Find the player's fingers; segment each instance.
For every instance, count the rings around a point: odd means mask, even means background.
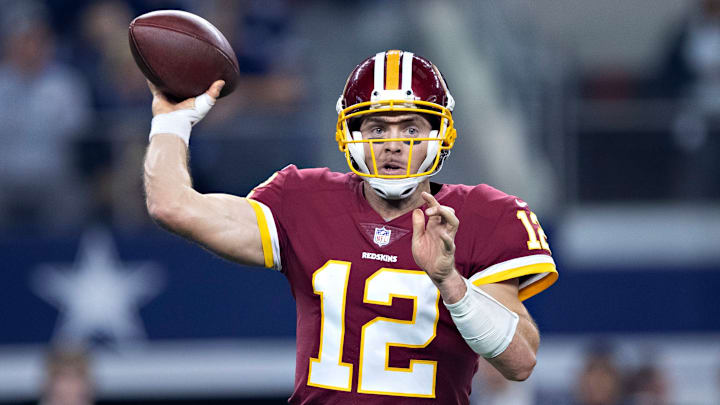
[[[459,224],[459,220],[455,214],[453,209],[450,207],[443,206],[441,211],[441,215],[446,222],[454,228],[452,229],[457,229],[457,228]]]
[[[221,90],[225,83],[223,80],[219,80],[214,82],[206,92],[202,94],[195,98],[193,102],[194,108],[201,116],[200,119],[206,115],[214,105],[216,100],[219,96]]]
[[[412,214],[413,230],[413,240],[415,240],[423,234],[425,230],[425,217],[421,209],[415,209]]]
[[[148,87],[153,95],[154,96],[159,92],[157,88],[153,83],[146,79],[146,83]]]
[[[428,208],[425,210],[425,214],[428,216],[438,216],[443,208],[442,206],[436,206]]]
[[[453,237],[445,233],[440,233],[440,237],[443,243],[445,250],[449,252],[453,252],[455,247]]]
[[[455,215],[455,211],[452,207],[444,206],[440,205],[438,201],[431,194],[423,191],[421,195],[428,205],[428,207],[425,211],[425,215],[432,216],[439,215],[443,221],[444,221],[455,227],[458,225],[459,221]]]
[[[439,217],[441,221],[446,223],[453,227],[457,227],[459,223],[458,219],[455,215],[455,210],[451,207],[438,205],[429,208],[425,210],[425,214],[431,217]]]
[[[153,84],[150,81],[146,80],[146,82],[151,92],[153,97],[152,104],[152,110],[153,116],[174,111],[177,108],[174,103],[170,102],[164,94]]]
[[[421,195],[424,200],[425,200],[429,207],[439,206],[440,205],[437,201],[432,194],[426,192],[422,192]]]
[[[218,98],[223,87],[224,87],[225,83],[223,80],[218,80],[214,82],[213,83],[206,92],[206,94],[207,94],[214,99]]]
[[[153,83],[146,79],[146,82],[154,98],[159,99],[164,102],[168,101],[164,94],[156,87]]]

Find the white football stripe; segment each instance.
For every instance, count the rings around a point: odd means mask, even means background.
[[[381,52],[376,54],[375,58],[374,75],[374,90],[380,90],[378,91],[384,90],[384,81],[385,59],[385,52]]]
[[[411,90],[412,78],[412,63],[414,54],[411,52],[403,52],[402,73],[402,85],[401,90]]]

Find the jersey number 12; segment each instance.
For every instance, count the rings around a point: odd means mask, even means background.
[[[438,306],[440,294],[424,271],[381,268],[366,280],[364,294],[365,303],[391,306],[393,297],[412,299],[414,306],[412,320],[405,320],[377,317],[362,326],[357,391],[361,393],[416,397],[434,398],[437,362],[428,360],[410,360],[409,368],[390,367],[388,363],[390,347],[424,348],[435,338],[439,316]],[[313,274],[312,282],[315,293],[321,296],[321,328],[318,358],[310,358],[308,385],[312,386],[344,391],[352,391],[353,365],[342,361],[345,329],[345,314],[348,283],[351,262],[330,260]]]

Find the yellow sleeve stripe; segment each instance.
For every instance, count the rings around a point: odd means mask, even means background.
[[[543,291],[555,283],[558,278],[557,270],[553,266],[552,272],[542,275],[539,279],[528,285],[520,289],[519,294],[519,299],[523,301]]]
[[[521,286],[519,293],[519,299],[524,300],[537,294],[549,287],[558,279],[558,273],[554,263],[536,263],[510,269],[494,273],[485,277],[479,277],[471,282],[477,286],[494,283],[532,274],[537,274],[541,276],[536,278],[530,284]]]
[[[266,268],[274,268],[274,261],[272,243],[266,217],[259,203],[251,199],[247,199],[254,211],[256,215],[258,226],[260,233],[264,257],[265,265]]]

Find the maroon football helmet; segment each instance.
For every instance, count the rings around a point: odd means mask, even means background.
[[[368,180],[373,188],[383,197],[394,199],[407,197],[423,179],[438,172],[444,159],[454,144],[456,133],[451,113],[454,106],[454,101],[442,75],[435,65],[426,59],[409,52],[390,50],[375,55],[361,62],[351,73],[336,106],[338,114],[336,137],[340,150],[346,154],[346,158],[352,171]],[[427,138],[396,138],[395,141],[402,141],[413,146],[428,140],[427,155],[416,173],[410,173],[410,163],[408,162],[405,174],[381,175],[374,160],[372,169],[365,162],[365,145],[385,141],[376,139],[363,139],[359,129],[359,123],[365,115],[390,111],[399,111],[423,114],[434,127]]]

